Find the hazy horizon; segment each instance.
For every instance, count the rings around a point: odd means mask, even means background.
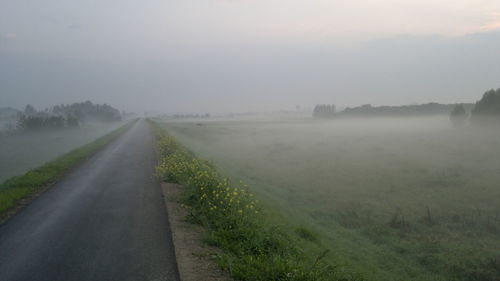
[[[9,1],[0,2],[0,106],[10,106],[21,109],[28,103],[39,109],[59,103],[70,103],[88,100],[98,103],[108,103],[122,110],[141,112],[152,111],[169,113],[198,112],[222,113],[227,112],[294,110],[296,105],[310,108],[319,103],[335,104],[339,107],[367,104],[378,105],[397,105],[433,102],[445,103],[476,102],[487,89],[500,87],[500,2],[490,0],[476,1],[377,1],[360,0],[348,2],[316,0],[312,1],[223,1],[105,1]]]
[[[0,181],[0,280],[177,280],[185,275],[195,280],[211,279],[314,281],[364,280],[369,281],[500,281],[500,69],[500,0],[147,0],[0,0]],[[22,114],[2,107],[25,109]],[[418,105],[402,107],[379,106]]]

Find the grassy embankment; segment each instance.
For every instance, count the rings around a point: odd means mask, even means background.
[[[0,134],[0,183],[12,177],[22,175],[32,169],[36,168],[65,154],[70,151],[93,141],[128,123],[126,122],[84,122],[79,129],[49,129],[10,133],[8,134]]]
[[[58,158],[30,171],[26,172],[24,175],[13,177],[0,184],[0,216],[17,206],[20,201],[41,190],[42,188],[58,179],[63,174],[86,158],[94,153],[129,129],[135,121],[132,121],[115,130],[104,136],[103,136],[92,142],[71,151]]]
[[[221,267],[229,272],[232,277],[238,280],[268,280],[352,280],[356,279],[338,268],[324,262],[323,258],[327,252],[318,252],[314,255],[303,252],[300,246],[301,242],[295,240],[281,227],[270,222],[260,205],[244,184],[235,184],[220,175],[214,167],[206,161],[197,158],[177,142],[156,124],[152,122],[152,126],[158,141],[157,143],[161,162],[157,168],[158,173],[164,180],[182,184],[186,188],[183,200],[190,212],[189,219],[194,223],[203,225],[206,230],[206,242],[222,249],[222,253],[218,257],[217,261]],[[305,228],[298,228],[297,232],[301,238],[309,243],[317,243],[315,234]]]
[[[165,122],[160,125],[190,150],[217,166],[220,173],[232,179],[245,181],[260,200],[273,222],[285,219],[295,227],[285,229],[291,236],[296,236],[296,227],[303,226],[315,233],[322,246],[330,250],[330,254],[324,259],[335,264],[344,264],[368,280],[463,281],[495,281],[500,280],[500,235],[499,183],[500,132],[474,128],[455,129],[450,124],[448,118],[423,119],[337,120],[330,122],[316,122],[305,120],[281,120],[189,122]],[[314,242],[301,246],[305,253],[316,250]]]

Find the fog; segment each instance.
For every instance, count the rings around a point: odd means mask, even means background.
[[[500,179],[500,133],[496,130],[468,126],[460,129],[453,126],[447,116],[416,118],[362,118],[327,120],[317,120],[294,118],[267,119],[235,118],[228,120],[179,121],[170,119],[159,120],[165,129],[191,151],[214,164],[225,177],[248,184],[251,191],[257,193],[269,213],[278,216],[277,220],[306,227],[318,235],[324,248],[330,250],[329,259],[334,263],[345,264],[348,270],[353,270],[369,280],[470,280],[470,276],[483,276],[483,280],[496,280],[499,273],[492,262],[498,257],[500,218],[498,183]]]
[[[405,202],[396,197],[393,202],[390,195],[386,194],[377,199],[385,202],[382,208],[419,208],[424,204],[418,200],[421,195],[426,200],[433,196],[427,193],[440,193],[447,196],[437,196],[425,204],[438,208],[444,207],[443,202],[449,202],[452,188],[454,197],[461,189],[465,200],[473,201],[480,198],[477,202],[463,205],[458,208],[488,208],[492,211],[499,211],[496,203],[500,195],[494,186],[500,170],[497,147],[500,143],[500,133],[494,129],[471,127],[455,128],[446,116],[416,118],[364,118],[333,120],[313,120],[306,118],[234,118],[229,120],[201,121],[180,121],[166,119],[161,121],[171,134],[200,157],[213,161],[225,171],[266,184],[276,184],[277,190],[267,191],[271,193],[294,186],[299,190],[323,187],[343,190],[332,194],[335,202],[348,203],[351,193],[364,192],[373,188],[375,192],[388,189],[396,189],[390,192],[412,193]],[[480,186],[474,181],[483,181],[480,185],[483,192],[472,193],[472,189]],[[307,195],[316,198],[324,195],[314,192]],[[419,188],[426,188],[426,192],[414,194]],[[494,194],[485,193],[486,188]],[[302,196],[296,200],[305,200]]]
[[[224,175],[235,181],[243,180],[260,199],[270,219],[293,227],[304,226],[317,236],[319,243],[305,245],[305,251],[329,250],[328,262],[340,264],[370,280],[499,280],[500,193],[498,187],[500,180],[500,134],[497,129],[473,125],[470,116],[499,116],[500,90],[488,92],[478,107],[474,105],[487,90],[500,87],[500,2],[496,0],[406,0],[402,1],[274,0],[111,1],[1,0],[0,8],[0,181],[23,173],[103,135],[123,124],[126,119],[138,116],[151,117],[197,156],[208,160]],[[401,107],[376,107],[382,105],[414,105]]]
[[[87,100],[110,104],[122,110],[141,112],[174,113],[218,113],[254,111],[263,112],[294,109],[296,105],[310,108],[319,103],[333,103],[339,106],[423,103],[432,101],[445,103],[474,102],[486,90],[497,86],[500,69],[498,62],[500,51],[499,15],[500,4],[494,0],[472,1],[367,1],[267,1],[86,1],[19,1],[7,0],[0,2],[0,106],[10,106],[20,109],[29,103],[38,108]]]
[[[38,167],[43,164],[53,160],[62,155],[72,150],[90,142],[106,134],[119,127],[123,122],[110,123],[112,124],[96,123],[88,123],[75,130],[50,130],[25,133],[20,133],[9,135],[5,135],[0,129],[0,183],[14,176],[19,176],[30,170]]]

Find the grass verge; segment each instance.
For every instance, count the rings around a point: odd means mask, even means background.
[[[344,272],[340,269],[323,261],[327,252],[320,252],[314,256],[304,253],[288,233],[281,227],[270,222],[266,217],[265,211],[243,183],[235,184],[220,175],[214,166],[208,162],[198,158],[178,143],[155,123],[151,121],[150,123],[157,139],[157,144],[160,162],[157,168],[158,175],[168,182],[179,183],[185,187],[183,201],[189,212],[188,219],[192,222],[204,226],[206,230],[206,242],[221,249],[222,253],[217,257],[218,264],[236,280],[255,281],[287,280],[292,281],[357,280],[356,278]],[[314,240],[315,236],[306,229],[300,229],[301,235]]]
[[[82,161],[119,136],[131,127],[135,121],[131,121],[123,126],[92,142],[71,151],[58,158],[39,167],[31,170],[20,176],[13,177],[0,184],[0,217],[5,216],[17,207],[22,200],[31,196],[44,189],[43,188],[57,180],[60,176]]]

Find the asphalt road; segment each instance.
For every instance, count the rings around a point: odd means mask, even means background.
[[[142,119],[123,135],[68,174],[56,184],[0,227],[0,281],[70,281],[74,280],[99,281],[118,280],[122,281],[143,280],[153,281],[168,280],[178,280],[178,274],[168,221],[159,183],[152,176],[156,159],[153,149],[153,140],[146,122]]]

